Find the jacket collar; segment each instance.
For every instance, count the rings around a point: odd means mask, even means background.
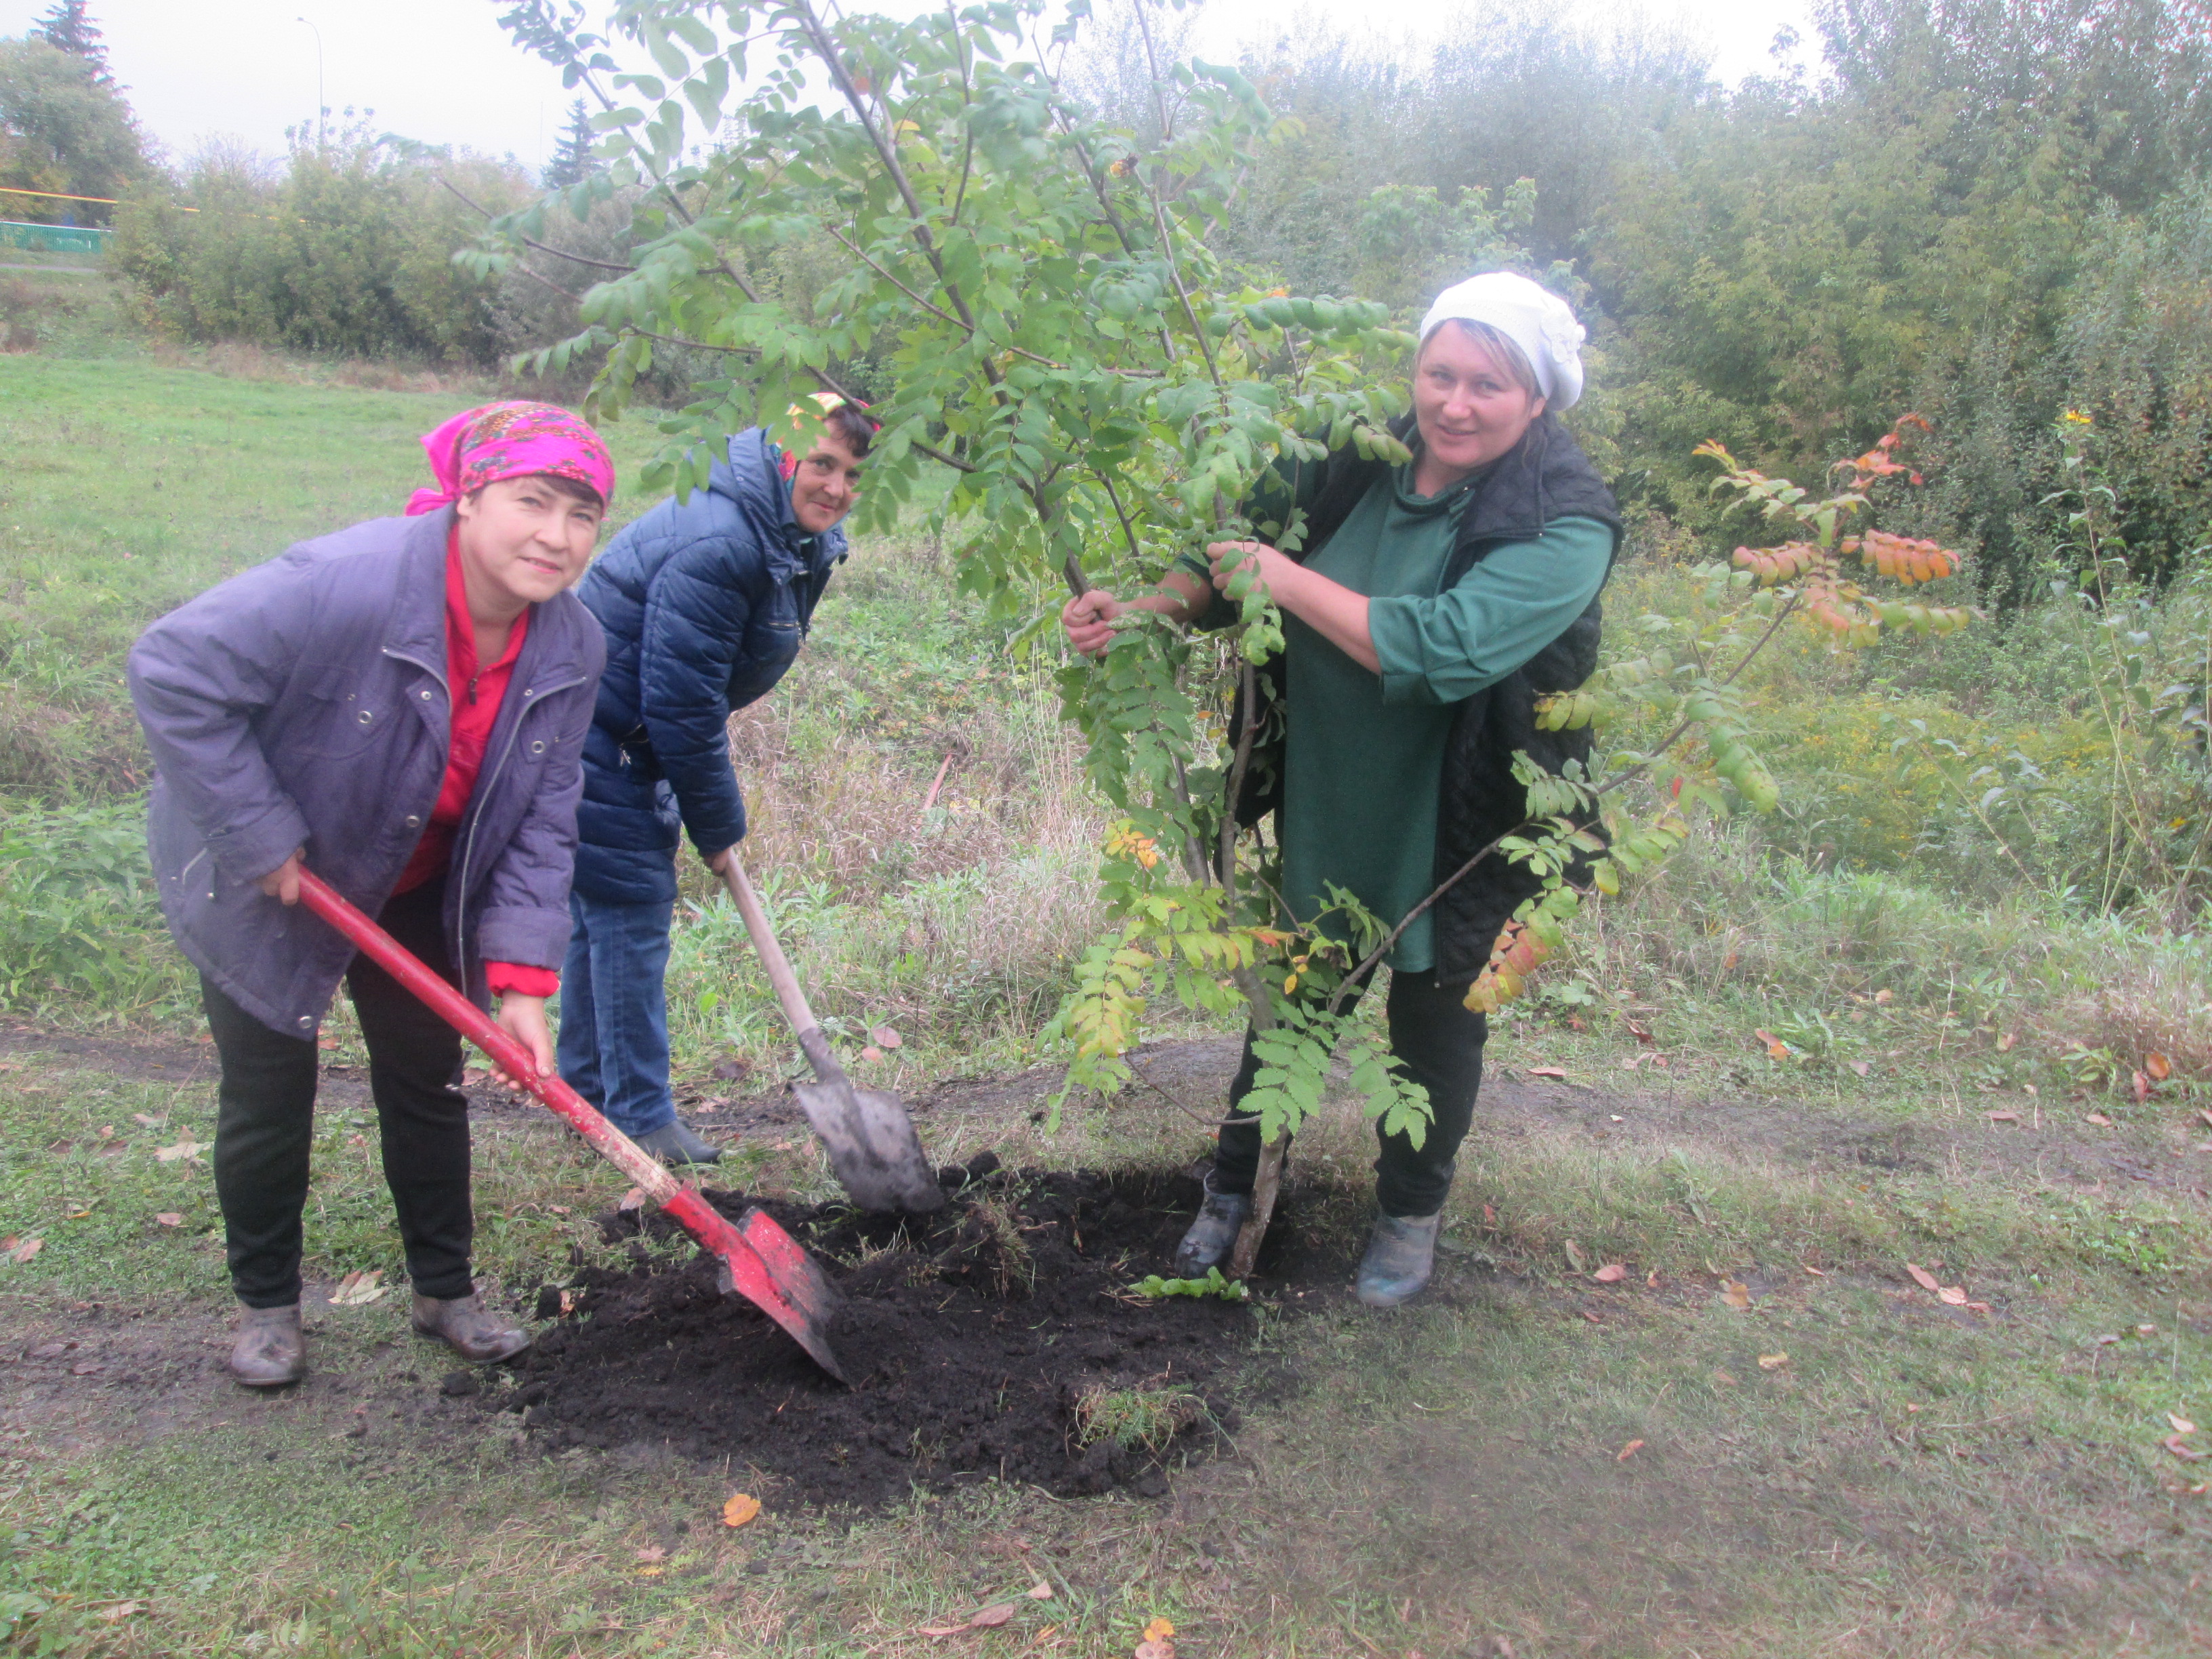
[[[803,571],[817,576],[846,556],[848,544],[843,529],[835,526],[817,536],[810,536],[799,525],[793,510],[791,485],[780,473],[782,450],[769,441],[764,428],[754,426],[729,439],[726,460],[716,464],[710,475],[708,489],[732,501],[758,530],[774,579],[783,581]]]

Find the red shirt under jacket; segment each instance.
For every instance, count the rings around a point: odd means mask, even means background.
[[[449,867],[454,839],[475,786],[498,713],[526,635],[529,611],[515,619],[503,654],[489,666],[479,666],[459,558],[457,523],[448,538],[446,568],[446,623],[449,693],[453,701],[449,754],[441,790],[428,822],[393,891],[404,893],[440,876]],[[490,991],[544,997],[557,990],[558,975],[550,969],[495,962],[486,964]]]

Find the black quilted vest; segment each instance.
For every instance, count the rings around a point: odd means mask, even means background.
[[[1542,732],[1534,724],[1534,705],[1542,696],[1579,688],[1596,668],[1601,627],[1601,599],[1595,598],[1565,630],[1515,672],[1458,704],[1446,744],[1438,804],[1434,878],[1440,884],[1483,847],[1525,821],[1525,791],[1512,775],[1513,755],[1524,750],[1540,768],[1559,773],[1571,759],[1587,767],[1593,747],[1589,730]],[[1555,520],[1571,515],[1595,519],[1610,527],[1616,556],[1623,532],[1613,496],[1566,428],[1547,412],[1472,486],[1460,514],[1457,534],[1439,589],[1448,589],[1498,545],[1535,539]],[[1505,921],[1541,884],[1524,869],[1493,854],[1454,885],[1434,906],[1435,969],[1443,984],[1465,983],[1480,973]],[[1347,448],[1329,455],[1304,526],[1302,547],[1316,550],[1342,525],[1370,487],[1389,474],[1389,465]],[[1251,824],[1279,805],[1280,733],[1267,754],[1256,747],[1237,811],[1240,822]],[[1279,707],[1282,707],[1283,673],[1279,656],[1267,667]],[[1410,413],[1391,425],[1394,434],[1408,441],[1413,424]],[[1232,716],[1232,731],[1241,728],[1242,708]]]

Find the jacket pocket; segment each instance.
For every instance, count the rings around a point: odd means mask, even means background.
[[[386,738],[396,718],[403,712],[396,690],[378,677],[365,677],[355,669],[331,668],[308,680],[278,740],[282,746],[301,755],[324,759],[349,759],[360,756]]]
[[[732,669],[728,690],[729,706],[735,710],[765,695],[777,684],[796,659],[803,637],[798,601],[790,583],[778,584],[766,602],[757,608],[745,630],[741,654]]]

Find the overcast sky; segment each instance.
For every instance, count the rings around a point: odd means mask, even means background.
[[[234,137],[274,157],[284,152],[286,127],[314,118],[319,32],[323,101],[333,110],[374,108],[375,129],[541,165],[557,138],[568,102],[556,70],[513,46],[498,26],[496,0],[91,0],[93,20],[105,30],[112,65],[147,131],[176,160],[212,137]],[[1809,37],[1804,0],[1650,0],[1652,15],[1711,41],[1717,74],[1729,83],[1769,67],[1768,46],[1784,25]],[[1201,54],[1231,58],[1241,43],[1280,33],[1285,9],[1281,0],[1207,0],[1196,46]],[[1401,0],[1386,12],[1394,43],[1433,35],[1468,8],[1448,0]],[[0,35],[21,35],[47,8],[47,0],[0,0]],[[1341,3],[1317,9],[1357,39],[1382,9]]]

